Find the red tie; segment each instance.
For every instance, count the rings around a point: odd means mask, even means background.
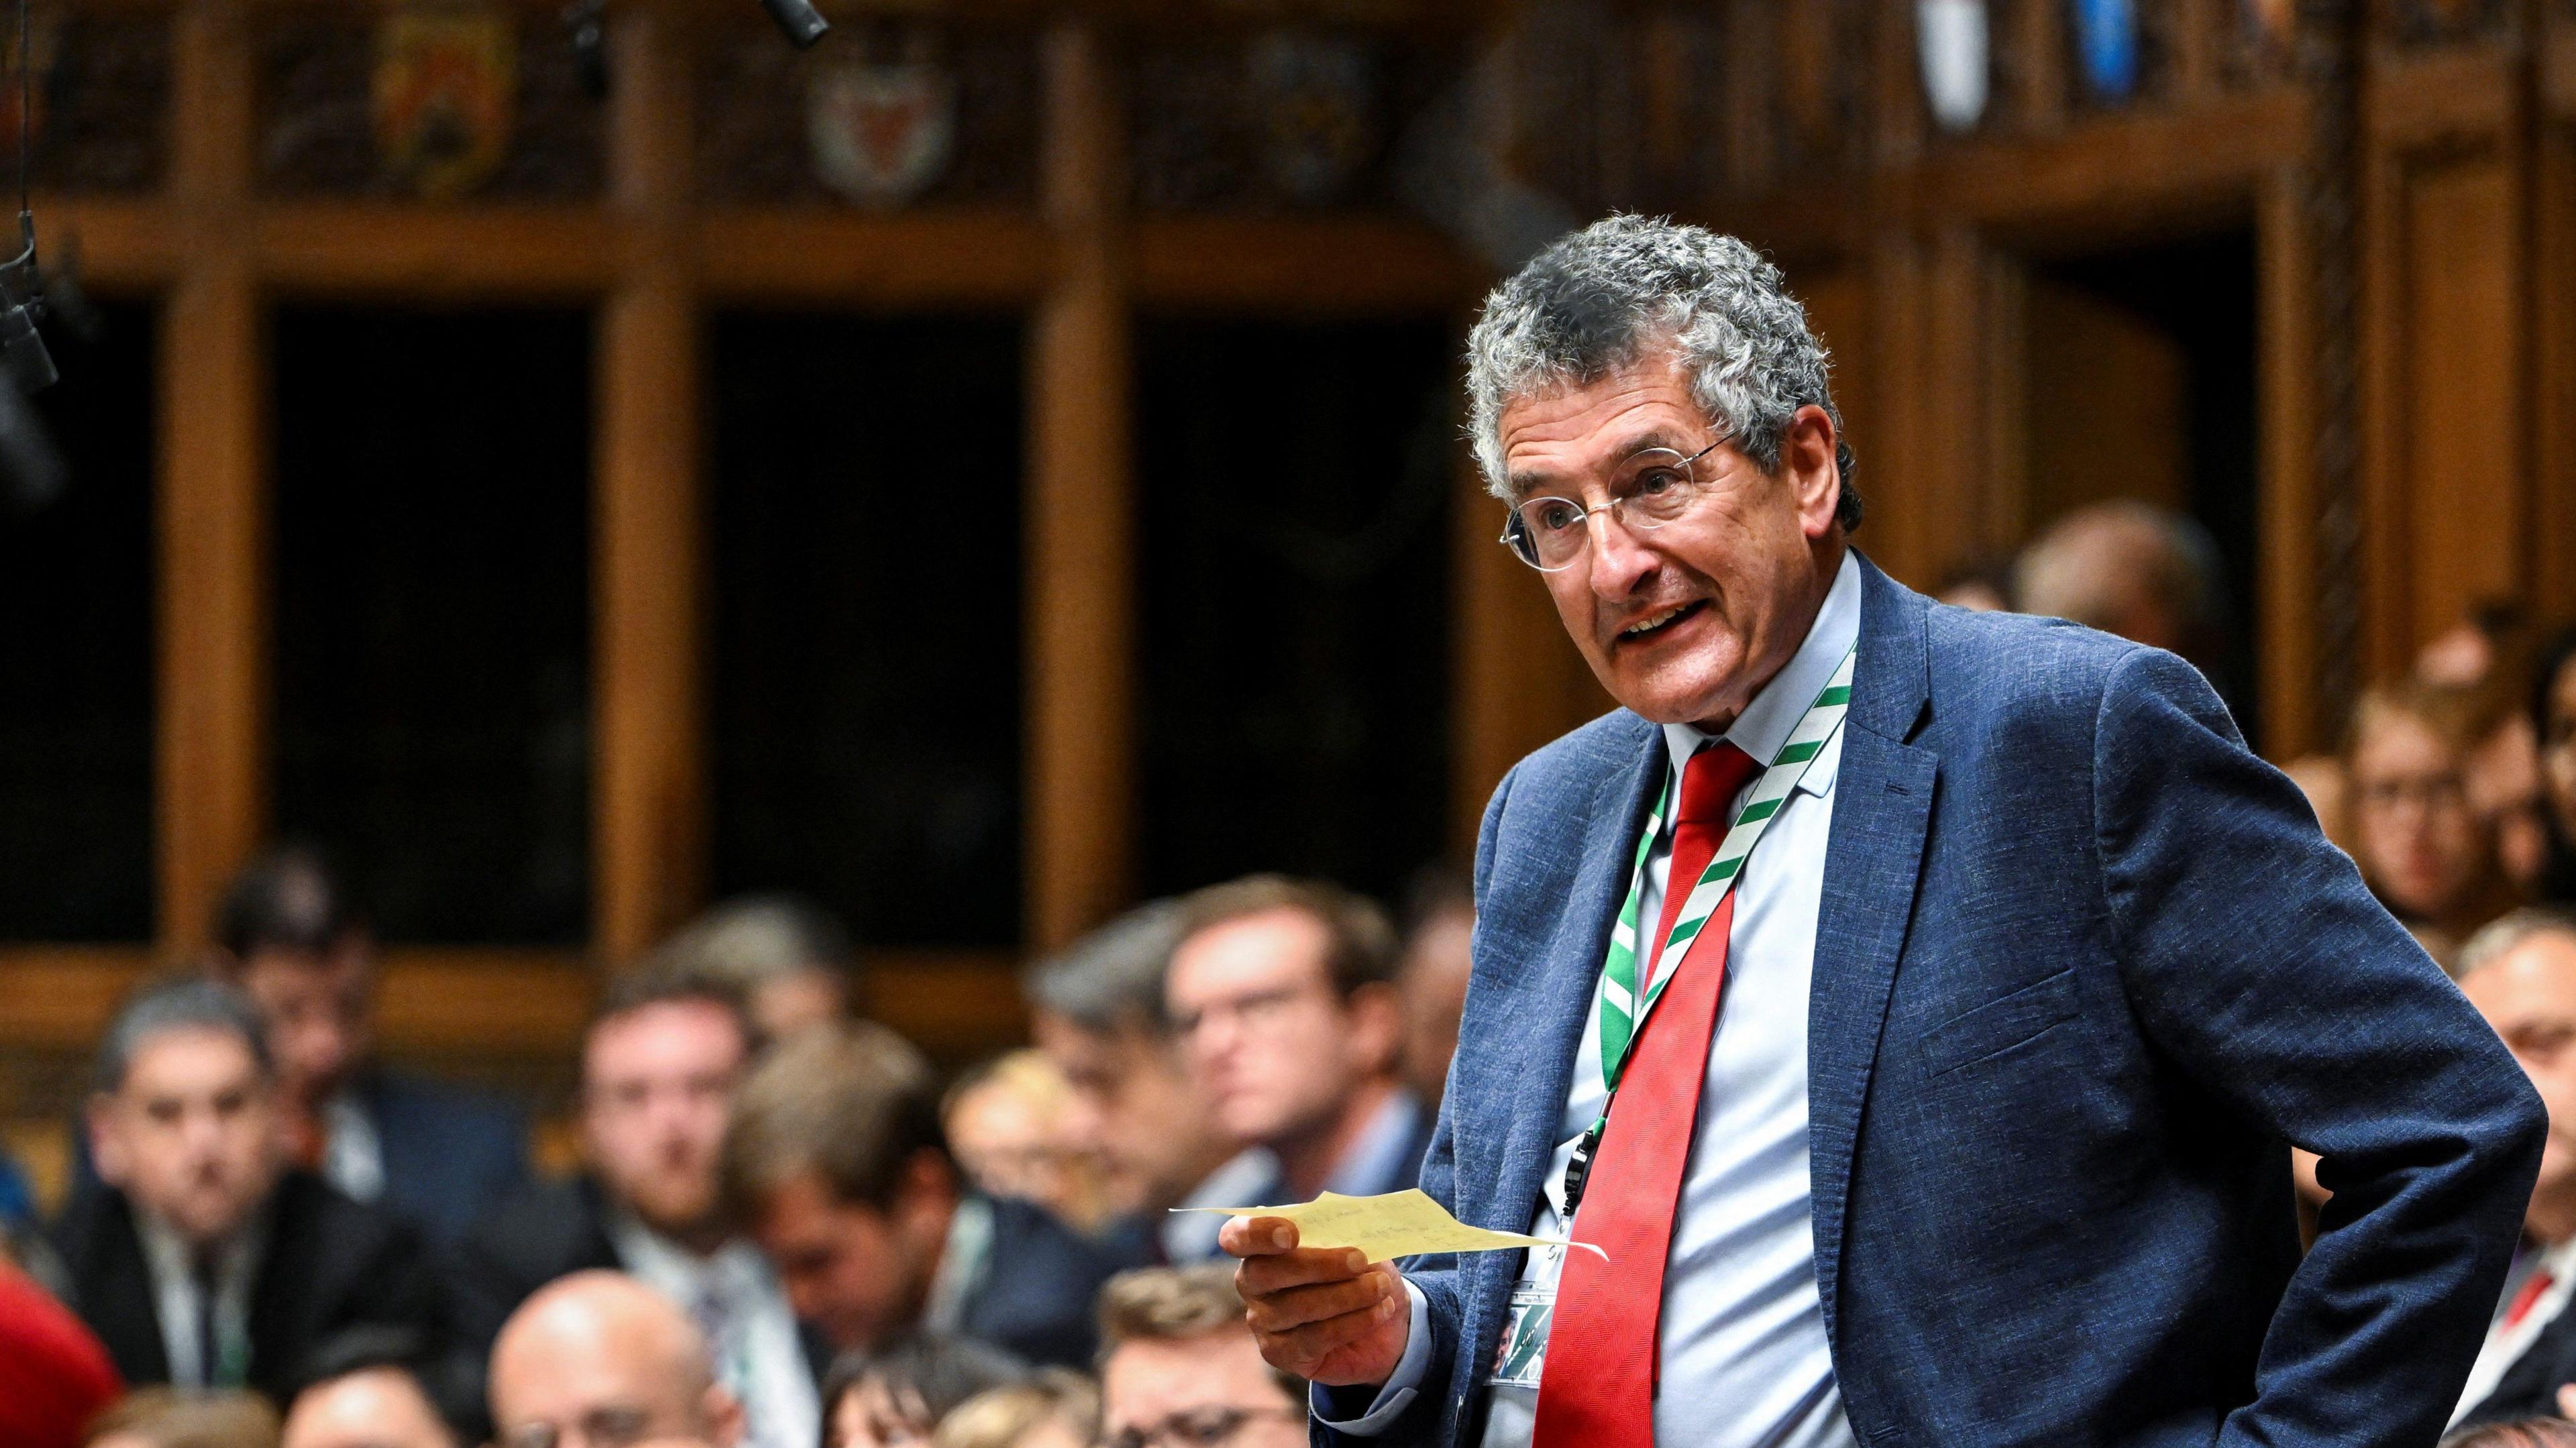
[[[2503,1326],[2508,1330],[2518,1327],[2540,1299],[2554,1284],[2554,1276],[2548,1269],[2542,1268],[2533,1272],[2517,1294],[2503,1320]]]
[[[1567,1253],[1551,1323],[1532,1440],[1533,1448],[1651,1448],[1660,1309],[1670,1240],[1717,1017],[1734,897],[1731,891],[1694,939],[1713,943],[1676,975],[1637,1039],[1583,1195],[1582,1237],[1609,1254],[1605,1262],[1582,1250]],[[1727,831],[1729,805],[1757,769],[1751,757],[1722,740],[1692,757],[1684,771],[1664,904],[1640,986],[1652,979],[1664,939]]]

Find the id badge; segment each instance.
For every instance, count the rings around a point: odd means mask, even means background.
[[[1563,1248],[1532,1248],[1529,1272],[1516,1285],[1510,1298],[1491,1382],[1496,1387],[1539,1388],[1562,1265]]]

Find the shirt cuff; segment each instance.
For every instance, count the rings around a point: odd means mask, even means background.
[[[1405,1284],[1410,1303],[1410,1322],[1407,1344],[1396,1368],[1358,1417],[1335,1418],[1334,1414],[1348,1412],[1362,1388],[1336,1389],[1310,1384],[1310,1410],[1321,1425],[1337,1433],[1361,1438],[1383,1435],[1416,1397],[1430,1357],[1430,1328],[1426,1297],[1408,1279]]]

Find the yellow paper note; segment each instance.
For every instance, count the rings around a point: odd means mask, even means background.
[[[1607,1258],[1598,1246],[1473,1227],[1461,1223],[1419,1188],[1382,1195],[1353,1197],[1327,1191],[1311,1202],[1286,1206],[1180,1208],[1175,1211],[1214,1212],[1232,1216],[1281,1218],[1297,1224],[1300,1247],[1355,1247],[1365,1251],[1370,1262],[1430,1253],[1477,1252],[1536,1246],[1577,1246]]]

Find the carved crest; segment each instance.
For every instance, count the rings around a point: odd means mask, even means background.
[[[956,126],[956,84],[947,69],[919,60],[896,63],[850,63],[816,70],[809,90],[807,112],[809,146],[818,175],[832,190],[859,205],[881,208],[899,207],[923,193],[945,172],[953,154]]]
[[[506,18],[493,12],[400,11],[379,22],[373,80],[373,112],[379,160],[388,175],[422,196],[440,199],[466,194],[490,178],[507,157],[514,124],[516,65],[515,34]]]

